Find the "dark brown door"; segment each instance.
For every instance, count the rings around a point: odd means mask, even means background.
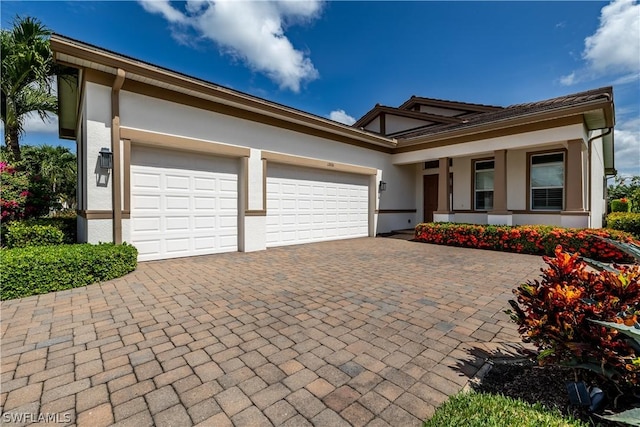
[[[424,221],[427,222],[433,222],[433,215],[434,211],[437,211],[438,205],[438,175],[424,175],[423,179]]]

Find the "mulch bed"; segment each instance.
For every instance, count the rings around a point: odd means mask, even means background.
[[[518,398],[530,403],[540,403],[549,408],[554,408],[566,415],[571,415],[586,422],[591,425],[610,426],[620,426],[621,424],[602,419],[589,412],[587,408],[570,405],[565,383],[576,381],[576,373],[578,381],[583,381],[589,386],[595,385],[604,391],[606,397],[602,407],[597,413],[618,412],[639,405],[638,388],[635,389],[636,396],[632,395],[634,390],[630,387],[622,390],[626,393],[617,399],[617,409],[613,400],[621,393],[611,384],[605,384],[592,372],[554,366],[539,366],[532,360],[524,360],[513,362],[502,360],[496,360],[493,366],[478,385],[474,386],[475,391],[501,394],[514,398]]]

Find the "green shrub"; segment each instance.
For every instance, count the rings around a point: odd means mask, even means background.
[[[64,235],[62,231],[51,225],[29,225],[25,222],[20,221],[16,221],[9,224],[6,231],[6,243],[7,248],[21,248],[31,246],[47,246],[64,244]]]
[[[629,203],[627,199],[623,198],[621,199],[612,200],[610,203],[611,212],[629,212]]]
[[[640,213],[624,212],[613,212],[607,216],[607,228],[618,230],[634,234],[636,238],[640,238]]]
[[[533,405],[520,400],[498,395],[483,393],[460,393],[453,396],[436,410],[433,416],[424,422],[423,427],[457,427],[461,426],[470,427],[510,427],[514,426],[525,427],[587,427],[584,423],[572,418],[564,417],[557,411],[552,411],[539,404]]]
[[[38,226],[53,227],[63,233],[63,240],[60,242],[53,242],[49,244],[53,244],[68,243],[66,244],[76,243],[77,239],[77,224],[76,217],[65,216],[63,217],[52,217],[34,218],[23,220],[9,222],[0,224],[0,237],[3,245],[10,248],[15,247],[34,246],[38,244],[29,244],[17,245],[9,243],[9,236],[7,236],[9,229],[14,229],[17,227],[19,233],[24,233],[23,229],[26,227]],[[15,224],[21,224],[18,226]]]
[[[110,243],[96,245],[86,244],[30,247],[0,250],[0,299],[4,300],[23,297],[79,287],[100,281],[104,281],[120,277],[134,270],[137,266],[137,250],[131,244],[115,245]]]
[[[495,250],[528,254],[553,256],[556,246],[560,245],[567,251],[572,253],[577,252],[582,256],[605,262],[617,262],[628,263],[633,261],[632,257],[601,239],[606,238],[616,241],[629,242],[633,241],[633,235],[624,232],[607,229],[577,229],[548,226],[527,225],[519,226],[502,226],[449,223],[423,223],[417,225],[415,231],[415,240],[421,242],[463,247]]]

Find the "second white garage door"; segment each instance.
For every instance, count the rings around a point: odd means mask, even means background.
[[[237,251],[237,222],[238,162],[234,159],[220,158],[202,154],[196,154],[143,147],[135,147],[132,151],[131,178],[131,214],[130,229],[131,243],[138,249],[140,261]]]
[[[368,176],[313,169],[270,163],[267,168],[267,247],[333,240],[368,236],[369,180]]]

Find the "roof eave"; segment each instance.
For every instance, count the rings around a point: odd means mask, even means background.
[[[311,128],[322,130],[359,141],[389,148],[396,146],[397,141],[308,113],[265,100],[192,77],[116,54],[54,33],[50,40],[52,49],[56,55],[60,53],[114,69],[122,68],[125,72],[159,82],[215,97],[222,103],[231,104],[252,111],[259,111],[266,116],[274,117],[294,123],[303,124]]]
[[[433,142],[462,136],[511,127],[534,122],[538,122],[556,118],[571,116],[581,114],[598,109],[602,109],[607,127],[613,127],[613,100],[596,100],[588,103],[539,112],[521,115],[486,123],[481,123],[477,125],[471,125],[464,128],[413,137],[404,139],[403,146]]]

